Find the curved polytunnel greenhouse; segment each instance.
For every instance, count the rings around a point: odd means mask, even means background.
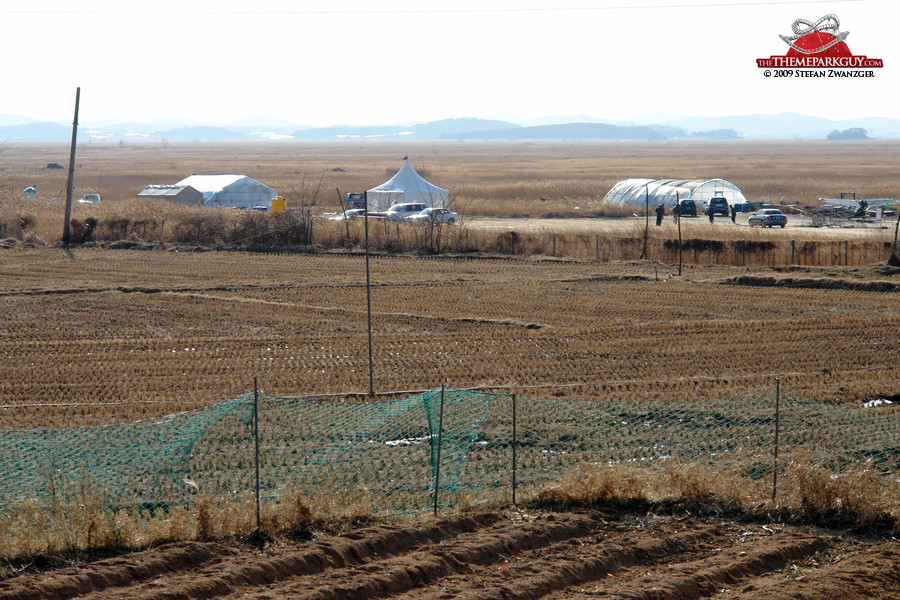
[[[649,206],[654,207],[662,204],[668,207],[674,207],[677,200],[692,199],[699,208],[704,208],[712,197],[725,197],[729,204],[735,206],[740,210],[749,202],[738,187],[727,181],[720,179],[690,180],[634,178],[620,181],[606,194],[604,201],[615,203],[644,206],[649,196]]]

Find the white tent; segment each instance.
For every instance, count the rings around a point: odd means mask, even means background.
[[[738,211],[748,202],[739,188],[732,183],[721,179],[691,180],[657,179],[629,179],[618,182],[606,195],[603,201],[644,206],[649,195],[649,204],[652,209],[660,204],[673,208],[677,199],[681,200],[690,199],[694,200],[699,208],[708,205],[709,200],[714,197],[725,197],[729,204],[738,207]]]
[[[408,160],[404,158],[404,163],[401,169],[388,181],[367,191],[367,210],[378,212],[384,211],[394,204],[418,202],[425,204],[430,207],[448,208],[448,192],[426,181],[410,166]]]
[[[192,175],[177,183],[176,186],[190,186],[201,193],[203,197],[202,205],[212,207],[250,208],[263,206],[267,209],[271,207],[271,199],[277,195],[275,190],[249,177],[240,175]]]

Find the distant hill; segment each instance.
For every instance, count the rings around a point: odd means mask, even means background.
[[[316,140],[396,138],[411,139],[433,139],[452,138],[476,130],[500,130],[520,127],[506,121],[467,118],[441,120],[406,126],[393,125],[383,126],[335,126],[306,129],[295,131],[293,135],[296,140]]]
[[[900,138],[900,119],[877,118],[868,118],[841,120],[832,120],[796,113],[789,112],[770,115],[759,114],[722,117],[684,117],[664,124],[692,131],[734,130],[743,137],[777,139],[824,139],[832,131],[858,127],[866,129],[872,138]]]
[[[453,137],[460,139],[499,140],[521,140],[525,139],[560,140],[608,139],[615,140],[662,140],[667,138],[649,127],[637,126],[622,126],[598,123],[572,123],[566,124],[510,128],[496,130],[475,131]]]
[[[54,123],[31,123],[27,124],[23,124],[4,126],[0,126],[0,140],[27,141],[60,141],[71,140],[72,130],[72,125],[68,126]]]
[[[555,124],[534,118],[528,126],[498,119],[456,118],[412,124],[391,124],[375,126],[345,125],[322,127],[305,127],[288,121],[259,117],[230,121],[213,121],[202,123],[181,119],[152,120],[139,122],[111,121],[79,124],[79,140],[124,141],[128,142],[179,141],[186,142],[288,139],[307,141],[374,140],[646,140],[687,139],[732,140],[745,139],[825,139],[834,132],[862,129],[868,133],[865,139],[900,139],[900,119],[875,117],[843,120],[832,120],[795,113],[758,114],[717,117],[681,117],[658,123],[615,122],[582,115],[549,117]],[[15,122],[26,117],[7,115],[8,121],[0,120],[0,141],[68,141],[71,137],[71,123]],[[672,116],[660,114],[641,117],[641,121]]]
[[[732,140],[739,139],[742,137],[733,129],[718,129],[718,130],[694,132],[690,134],[690,138],[699,139],[726,140]]]
[[[244,133],[223,127],[203,126],[195,126],[171,129],[155,132],[154,137],[167,140],[198,141],[202,140],[217,141],[240,140],[249,137]]]

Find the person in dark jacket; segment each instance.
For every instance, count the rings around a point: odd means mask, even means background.
[[[730,211],[732,223],[736,223],[736,209],[734,205],[730,205]]]
[[[661,226],[665,210],[664,206],[661,202],[656,209],[656,226]]]

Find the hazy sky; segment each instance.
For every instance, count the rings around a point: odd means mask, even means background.
[[[263,0],[160,0],[152,3],[117,0],[1,0],[0,55],[4,56],[0,92],[0,114],[18,114],[70,124],[76,87],[81,86],[81,121],[181,118],[208,121],[264,116],[310,125],[406,123],[457,117],[501,118],[519,121],[550,115],[582,115],[621,120],[652,112],[707,116],[795,111],[828,118],[899,117],[900,47],[896,37],[900,5],[896,0],[793,1],[733,0]],[[838,15],[852,53],[885,60],[871,79],[765,78],[754,59],[785,54],[788,48],[778,35],[791,33],[791,24],[800,17],[812,22],[829,13]]]

